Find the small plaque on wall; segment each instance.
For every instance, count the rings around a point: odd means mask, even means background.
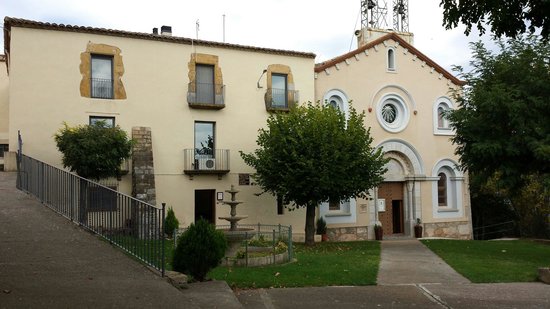
[[[386,210],[386,206],[385,199],[377,199],[378,207],[378,211],[381,212],[385,212]]]

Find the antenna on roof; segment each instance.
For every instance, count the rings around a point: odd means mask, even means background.
[[[225,44],[225,19],[226,15],[225,14],[221,15],[223,16],[223,41]]]
[[[408,10],[409,12],[408,0],[393,0],[393,24],[394,30],[405,32],[409,32]]]
[[[196,23],[196,39],[198,40],[199,25],[199,21],[197,18]]]

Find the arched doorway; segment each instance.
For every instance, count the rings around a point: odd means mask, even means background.
[[[412,235],[413,228],[416,218],[422,218],[421,211],[420,187],[417,178],[424,174],[422,163],[418,154],[411,145],[401,140],[394,139],[384,142],[378,146],[384,150],[384,156],[390,160],[386,165],[387,172],[384,175],[384,182],[379,185],[376,191],[377,206],[376,221],[383,225],[384,235]]]

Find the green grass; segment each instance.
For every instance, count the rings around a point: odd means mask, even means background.
[[[537,267],[550,267],[550,246],[529,241],[524,240],[510,241],[488,241],[466,240],[422,240],[424,244],[448,263],[451,267],[474,283],[515,282],[528,282],[537,280]]]
[[[245,288],[292,287],[341,285],[352,285],[356,286],[367,285],[375,285],[380,257],[380,246],[378,242],[368,241],[339,243],[335,242],[318,243],[313,247],[307,247],[302,244],[294,244],[294,250],[296,262],[286,264],[260,267],[218,267],[211,271],[208,276],[213,279],[224,280],[232,287]]]

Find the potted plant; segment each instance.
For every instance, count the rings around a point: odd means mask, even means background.
[[[316,224],[316,232],[317,234],[322,236],[322,240],[323,242],[328,241],[327,228],[326,222],[323,217],[319,217]]]
[[[423,228],[421,224],[421,220],[422,219],[418,218],[416,219],[416,223],[414,227],[414,233],[416,238],[422,238],[423,236]]]
[[[375,239],[378,240],[382,240],[383,238],[383,229],[381,225],[380,224],[376,224],[374,225]]]

